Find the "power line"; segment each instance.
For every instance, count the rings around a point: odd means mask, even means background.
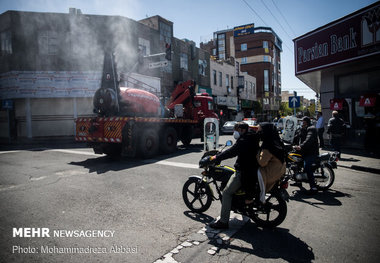
[[[272,16],[277,22],[285,33],[287,34],[290,39],[292,39],[292,38],[284,28],[277,18],[268,7],[263,0],[261,0],[262,3]]]
[[[292,27],[290,25],[285,17],[282,13],[281,11],[275,3],[274,0],[272,0],[273,5],[275,6],[277,10],[280,14],[288,26],[292,32],[295,37],[296,35],[296,34]]]
[[[244,0],[242,0],[251,10],[252,11],[257,15],[266,26],[268,26],[265,22],[253,8]]]
[[[244,0],[242,0],[251,10],[252,11],[259,17],[264,24],[265,25],[268,27],[270,27],[265,22],[252,7]],[[282,43],[287,47],[289,51],[293,54],[293,50],[284,42]]]

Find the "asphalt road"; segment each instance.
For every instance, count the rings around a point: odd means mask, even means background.
[[[154,262],[173,251],[170,258],[180,262],[337,262],[379,262],[378,246],[380,242],[379,175],[339,168],[336,172],[336,180],[331,190],[311,197],[300,194],[297,187],[290,187],[291,200],[288,204],[288,214],[286,220],[275,230],[264,230],[249,222],[239,229],[228,244],[218,244],[212,239],[196,233],[219,214],[220,204],[216,201],[204,215],[197,215],[189,212],[182,200],[181,193],[182,187],[188,176],[201,173],[196,164],[202,154],[200,143],[186,149],[181,147],[174,155],[159,156],[153,160],[113,160],[104,156],[94,155],[89,148],[20,150],[0,152],[0,232],[0,262]],[[13,228],[49,228],[50,237],[13,237]],[[76,248],[93,249],[90,253],[60,253],[57,248]],[[92,237],[65,237],[61,235],[53,236],[58,230],[68,231],[75,230],[80,234]],[[94,237],[99,232],[113,234],[108,237]],[[186,240],[196,240],[200,242],[187,247]],[[174,249],[181,244],[186,246],[177,253]],[[213,246],[216,252],[213,256],[207,252]],[[221,142],[232,137],[222,135]],[[95,248],[104,253],[93,253]],[[228,160],[227,164],[233,164],[233,160]]]

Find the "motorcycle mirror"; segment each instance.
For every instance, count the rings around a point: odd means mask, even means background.
[[[231,146],[233,144],[231,140],[228,140],[225,145],[226,146]]]

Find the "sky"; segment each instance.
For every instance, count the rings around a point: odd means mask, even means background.
[[[155,15],[159,15],[173,22],[174,35],[176,38],[193,40],[199,48],[199,43],[209,41],[213,36],[213,32],[232,28],[236,26],[254,23],[256,27],[262,26],[271,27],[283,42],[281,57],[281,81],[283,91],[297,91],[297,96],[303,96],[309,99],[315,99],[315,93],[295,76],[294,63],[294,50],[293,39],[362,8],[376,2],[375,0],[32,0],[0,0],[0,13],[10,10],[24,11],[68,13],[70,7],[81,9],[83,14],[106,15],[118,15],[138,20]]]

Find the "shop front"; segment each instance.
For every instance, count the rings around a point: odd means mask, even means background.
[[[227,121],[231,121],[236,119],[237,111],[238,113],[239,109],[237,97],[229,96],[216,96],[215,99],[215,103],[217,110],[217,112],[221,121],[221,125]]]
[[[337,110],[346,124],[345,146],[350,147],[364,149],[370,152],[378,151],[375,146],[380,145],[379,136],[380,118],[379,114],[380,76],[380,28],[379,23],[380,3],[378,2],[355,12],[295,39],[295,75],[319,95],[321,107],[326,127],[333,110]],[[330,137],[325,132],[324,137],[327,141]]]

